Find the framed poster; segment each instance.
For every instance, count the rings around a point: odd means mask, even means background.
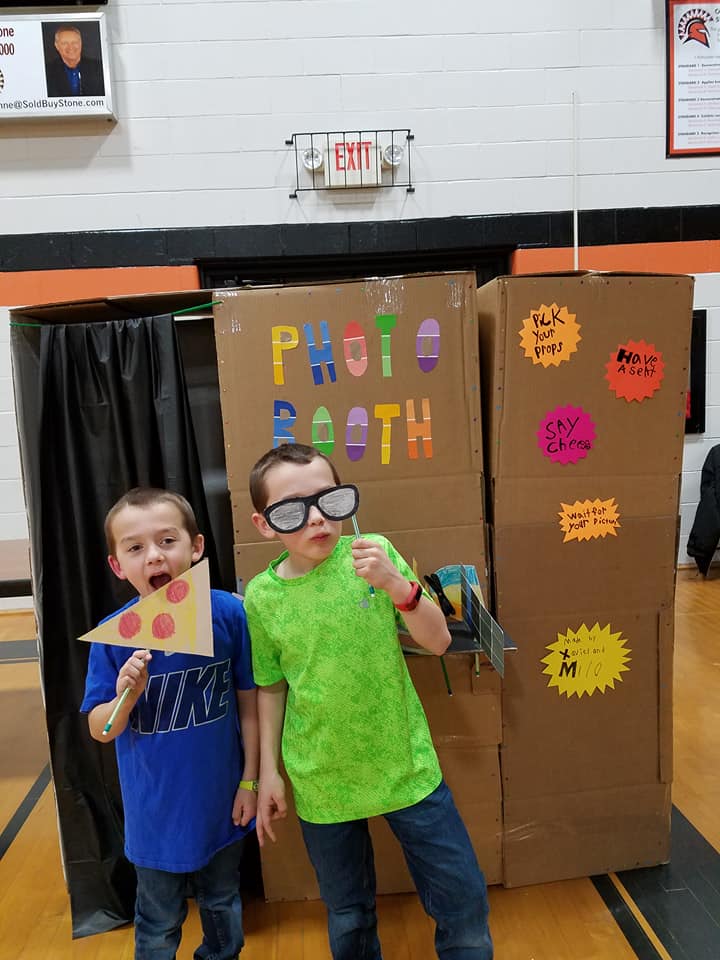
[[[716,3],[691,3],[679,0],[667,0],[666,14],[667,72],[667,114],[666,133],[668,157],[720,154],[720,5]]]
[[[693,310],[689,371],[689,380],[686,407],[685,434],[691,434],[705,433],[706,377],[706,337],[707,315],[706,310]]]
[[[104,13],[93,12],[82,14],[42,14],[22,16],[0,16],[0,121],[20,118],[113,117],[108,48]]]

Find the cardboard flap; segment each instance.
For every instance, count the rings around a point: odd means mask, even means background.
[[[482,665],[479,674],[475,676],[475,657],[471,654],[456,654],[444,658],[452,695],[449,696],[438,657],[423,655],[409,656],[407,660],[410,675],[423,705],[436,746],[466,745],[487,746],[499,744],[502,731],[500,699],[501,682],[497,673],[487,665]]]
[[[659,607],[672,607],[674,591],[675,558],[673,552],[675,537],[675,516],[622,518],[616,534],[587,540],[573,539],[566,541],[558,519],[548,524],[525,524],[496,528],[494,541],[498,620],[522,650],[524,640],[508,626],[510,620],[578,611],[583,617],[595,618],[597,611],[614,606],[617,610],[651,611],[654,615]]]
[[[590,472],[578,463],[569,469],[557,468],[554,476],[513,478],[505,477],[499,485],[495,484],[494,513],[494,525],[498,527],[543,523],[550,518],[559,518],[563,503],[571,506],[578,502],[583,503],[587,500],[614,501],[619,515],[620,531],[625,520],[631,518],[670,519],[674,522],[677,515],[678,491],[678,478],[674,475],[643,477],[640,482],[636,476],[598,475]]]
[[[11,317],[17,321],[30,320],[44,323],[105,322],[136,317],[157,316],[208,303],[213,299],[212,291],[192,289],[192,290],[148,294],[115,296],[18,307],[11,310]]]
[[[670,854],[670,788],[668,784],[651,784],[624,788],[534,797],[530,800],[504,801],[504,883],[508,887],[602,874],[667,862]]]
[[[623,278],[628,277],[650,277],[655,278],[664,277],[681,278],[694,284],[694,277],[686,274],[663,274],[651,272],[625,271],[608,270],[581,269],[573,270],[544,271],[537,273],[528,273],[507,275],[496,278],[500,282],[510,282],[514,283],[518,280],[529,279],[560,278],[577,278],[590,279],[594,278],[603,279],[617,277]]]

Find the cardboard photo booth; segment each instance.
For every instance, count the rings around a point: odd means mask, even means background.
[[[489,882],[519,885],[656,864],[668,860],[672,766],[672,617],[693,279],[673,276],[585,274],[502,277],[477,290],[474,273],[452,273],[297,286],[205,291],[19,309],[12,314],[17,323],[93,324],[217,301],[199,341],[211,349],[212,378],[198,371],[196,417],[210,392],[216,409],[196,430],[202,464],[219,509],[210,514],[241,587],[277,555],[278,545],[261,540],[252,524],[247,482],[251,465],[273,444],[295,440],[313,444],[333,459],[343,481],[358,484],[361,496],[358,520],[361,532],[386,534],[422,577],[450,564],[474,565],[486,603],[519,648],[507,657],[504,680],[481,655],[446,655],[447,680],[436,658],[409,654],[408,666],[428,716],[441,764]],[[279,824],[279,842],[261,851],[266,898],[295,899],[318,896],[295,817]],[[373,825],[379,893],[411,890],[412,885],[399,849],[381,818]],[[33,375],[37,354],[28,329],[13,347],[26,436],[40,429]],[[64,807],[59,826],[78,840],[63,845],[84,867],[76,889],[99,891],[95,900],[108,901],[114,880],[105,871],[87,872],[85,811],[74,820]],[[84,760],[70,755],[88,748],[78,740],[65,739],[58,769],[84,770]],[[31,462],[23,460],[26,488],[37,485]],[[111,809],[96,820],[98,837],[115,816]],[[84,678],[78,674],[71,687],[78,700]],[[229,494],[216,483],[225,466]],[[43,577],[35,562],[34,588]]]

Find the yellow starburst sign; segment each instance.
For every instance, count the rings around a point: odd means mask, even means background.
[[[590,629],[583,623],[576,632],[569,628],[566,634],[558,633],[558,639],[546,648],[552,652],[540,661],[546,665],[543,674],[550,677],[547,687],[557,687],[559,695],[565,694],[569,698],[576,694],[580,700],[584,694],[591,696],[597,689],[603,694],[607,687],[614,689],[615,681],[623,681],[622,673],[627,672],[631,650],[621,632],[612,632],[609,624],[601,629],[598,622]]]
[[[519,332],[521,345],[527,358],[531,358],[534,364],[540,364],[547,368],[552,365],[557,366],[563,361],[568,361],[572,353],[577,351],[577,344],[582,339],[579,333],[580,325],[576,321],[576,315],[569,313],[568,308],[554,302],[549,305],[543,304],[523,320],[523,325]]]
[[[572,506],[561,502],[562,511],[558,514],[560,518],[560,526],[565,535],[563,542],[574,540],[589,540],[595,538],[603,538],[608,535],[617,536],[616,529],[620,527],[619,518],[619,511],[614,497],[607,500],[594,500],[576,501]]]

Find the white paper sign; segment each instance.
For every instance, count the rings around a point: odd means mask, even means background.
[[[70,14],[0,17],[0,121],[21,118],[97,116],[113,117],[108,52],[104,13]]]
[[[692,3],[668,0],[667,17],[668,69],[668,90],[667,153],[669,157],[720,153],[720,3]]]

